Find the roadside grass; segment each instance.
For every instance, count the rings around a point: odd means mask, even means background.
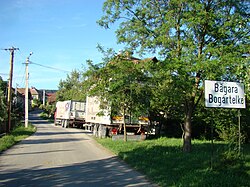
[[[18,125],[11,133],[0,138],[0,152],[6,150],[15,144],[26,138],[31,135],[36,131],[36,128],[30,124],[29,125],[27,129],[26,127],[25,129],[24,124],[20,124],[22,125]]]
[[[183,153],[181,149],[182,145],[182,139],[166,138],[159,138],[157,139],[147,140],[138,142],[134,141],[122,142],[124,141],[113,141],[110,139],[96,139],[99,143],[110,150],[117,155],[131,166],[147,176],[152,181],[161,186],[179,186],[177,187],[186,186],[212,186],[210,187],[219,186],[221,187],[226,186],[249,186],[250,172],[250,145],[244,145],[244,155],[237,159],[231,159],[233,158],[226,159],[223,155],[227,149],[227,145],[222,142],[215,142],[213,146],[213,158],[212,155],[212,150],[211,143],[208,141],[193,140],[192,153]]]

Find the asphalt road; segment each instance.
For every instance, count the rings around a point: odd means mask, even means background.
[[[28,186],[99,186],[156,186],[151,183],[142,175],[129,167],[114,155],[95,142],[90,135],[79,129],[55,127],[54,125],[38,118],[38,112],[30,114],[29,120],[37,127],[37,131],[35,134],[24,140],[10,149],[0,154],[0,186],[15,186],[19,187]]]

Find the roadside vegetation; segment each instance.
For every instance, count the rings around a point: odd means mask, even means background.
[[[111,103],[113,108],[122,111],[124,118],[126,113],[133,117],[137,117],[142,114],[147,114],[151,122],[155,127],[155,132],[158,137],[165,136],[161,138],[142,142],[119,141],[113,142],[109,139],[97,140],[131,165],[144,173],[151,179],[162,186],[248,186],[250,170],[249,152],[250,134],[250,86],[249,19],[248,2],[244,0],[240,1],[212,1],[208,0],[188,1],[179,0],[139,1],[106,0],[103,5],[103,15],[97,22],[101,27],[108,29],[116,24],[116,36],[118,43],[123,44],[127,47],[122,51],[116,51],[98,46],[104,57],[101,62],[86,61],[89,69],[75,70],[60,82],[57,100],[84,100],[87,96],[96,96],[101,99],[101,108],[107,108],[107,103]],[[205,108],[204,85],[205,80],[243,83],[245,87],[246,103],[246,109]],[[213,163],[211,168],[211,140],[215,140]],[[243,146],[244,153],[239,154]]]
[[[147,176],[151,180],[161,186],[242,186],[248,186],[250,174],[250,144],[244,145],[241,156],[228,151],[228,144],[224,142],[218,141],[214,142],[213,147],[213,154],[210,141],[193,140],[193,147],[192,152],[186,154],[181,151],[182,144],[181,139],[171,138],[161,138],[137,142],[133,141],[129,141],[125,143],[122,141],[113,141],[110,139],[97,139],[98,142],[110,150],[120,158],[139,171]]]
[[[101,107],[107,108],[107,102],[112,103],[112,107],[122,111],[123,115],[128,114],[135,115],[148,114],[150,121],[155,127],[155,132],[158,139],[141,142],[119,141],[114,142],[109,139],[97,140],[131,165],[145,174],[152,180],[162,186],[248,186],[250,171],[250,144],[250,91],[249,30],[248,5],[247,1],[185,1],[181,0],[159,1],[136,1],[106,0],[103,5],[103,15],[97,22],[101,27],[108,29],[117,23],[116,35],[118,43],[124,44],[126,48],[122,51],[116,51],[98,46],[104,57],[101,62],[86,61],[89,69],[75,70],[60,82],[57,100],[84,100],[86,95],[95,96],[101,99]],[[205,80],[237,82],[245,85],[246,109],[205,108],[204,85]],[[211,161],[211,140],[215,140],[213,156]]]
[[[108,103],[112,103],[112,108],[122,111],[122,115],[129,114],[136,117],[146,113],[153,124],[157,124],[158,133],[169,137],[183,138],[182,150],[187,153],[192,152],[192,139],[209,139],[216,138],[226,141],[234,141],[238,139],[243,143],[250,143],[250,128],[249,124],[250,118],[249,100],[250,96],[249,31],[248,5],[247,1],[185,1],[181,0],[159,1],[136,1],[106,0],[103,5],[103,15],[97,22],[101,27],[108,29],[117,23],[116,36],[118,43],[124,44],[126,48],[119,52],[112,49],[106,49],[99,44],[98,48],[103,55],[102,61],[94,63],[91,59],[86,61],[88,68],[72,71],[65,80],[61,80],[58,87],[57,100],[85,100],[86,96],[97,96],[101,101],[101,106],[104,110]],[[241,132],[238,131],[238,109],[205,108],[204,100],[204,80],[235,82],[241,82],[245,85],[246,109],[241,109]]]
[[[0,152],[6,150],[15,144],[26,138],[31,135],[36,131],[36,128],[30,124],[29,125],[27,129],[26,127],[25,129],[24,124],[21,124],[17,126],[11,131],[11,133],[0,138]]]
[[[42,113],[41,112],[39,116],[42,118],[47,120],[51,122],[54,122],[54,113],[56,108],[55,104],[47,104],[44,106],[45,105],[40,105],[40,106],[39,108],[44,111]]]

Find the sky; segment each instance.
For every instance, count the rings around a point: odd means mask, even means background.
[[[103,56],[96,47],[99,44],[105,48],[112,48],[118,52],[123,46],[117,44],[115,32],[117,25],[113,25],[112,29],[106,30],[100,27],[96,22],[103,15],[102,8],[104,0],[0,0],[0,75],[5,81],[9,79],[10,63],[10,52],[5,50],[12,47],[19,48],[14,54],[13,77],[12,87],[25,88],[25,61],[31,52],[34,53],[30,56],[29,73],[29,87],[35,87],[38,89],[58,89],[59,81],[66,79],[67,75],[73,70],[87,69],[86,60],[90,59],[95,63],[101,62]],[[48,66],[53,68],[46,68]]]

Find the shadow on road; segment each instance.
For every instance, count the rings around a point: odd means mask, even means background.
[[[43,119],[36,120],[38,119],[34,120],[30,119],[29,122],[35,125],[38,124],[49,124],[51,123],[46,120],[41,120]]]
[[[35,145],[41,144],[56,143],[74,142],[79,141],[86,140],[82,138],[77,139],[79,138],[64,138],[56,139],[50,138],[52,139],[36,139],[38,140],[32,139],[33,140],[27,139],[22,141],[22,144],[37,144]]]
[[[9,153],[6,154],[6,156],[17,155],[31,155],[35,154],[33,155],[41,154],[52,153],[65,152],[69,152],[74,150],[69,150],[63,149],[61,150],[57,150],[49,151],[45,151],[31,152],[25,152],[13,154]]]
[[[102,186],[152,186],[143,176],[129,168],[116,157],[108,156],[100,157],[105,159],[96,158],[95,154],[86,161],[77,160],[69,165],[68,162],[59,162],[58,166],[53,165],[53,161],[43,164],[43,162],[38,162],[37,166],[32,165],[26,169],[17,168],[5,169],[9,167],[13,167],[13,162],[3,162],[0,166],[0,186],[46,186],[85,186],[89,187],[93,186],[97,187]],[[49,124],[46,120],[42,120],[38,118],[39,111],[36,111],[30,115],[30,122],[37,127],[38,131],[29,138],[22,141],[19,148],[26,147],[25,151],[6,153],[5,157],[10,156],[20,156],[24,155],[25,158],[39,159],[38,154],[44,156],[44,157],[53,155],[49,153],[55,153],[59,152],[64,157],[73,156],[69,154],[77,154],[75,150],[82,146],[81,141],[91,146],[86,136],[80,136],[85,132],[78,129],[61,129],[61,127],[56,128]],[[41,149],[33,149],[26,151],[34,145],[39,147]],[[48,148],[45,149],[47,143],[53,146],[53,149]],[[65,143],[69,146],[64,147],[57,143]],[[78,154],[85,154],[81,156],[85,157],[87,153],[83,151]],[[59,156],[58,160],[63,159]],[[12,158],[8,157],[8,161]]]
[[[85,163],[81,163],[63,167],[51,168],[45,169],[33,168],[25,170],[21,170],[10,173],[5,173],[0,175],[1,186],[64,186],[125,186],[147,186],[140,177],[134,177],[131,173],[131,169],[126,168],[120,164],[119,160],[115,158],[111,158],[102,160],[90,161]],[[106,171],[104,173],[100,171]]]
[[[82,133],[86,134],[85,132],[81,131],[71,132],[66,131],[68,132],[64,132],[60,131],[61,132],[39,132],[35,133],[35,136],[40,136],[55,135],[59,135],[66,134],[64,135],[77,134],[84,134]],[[44,127],[40,127],[38,128],[42,128]],[[91,133],[86,133],[89,134]]]

